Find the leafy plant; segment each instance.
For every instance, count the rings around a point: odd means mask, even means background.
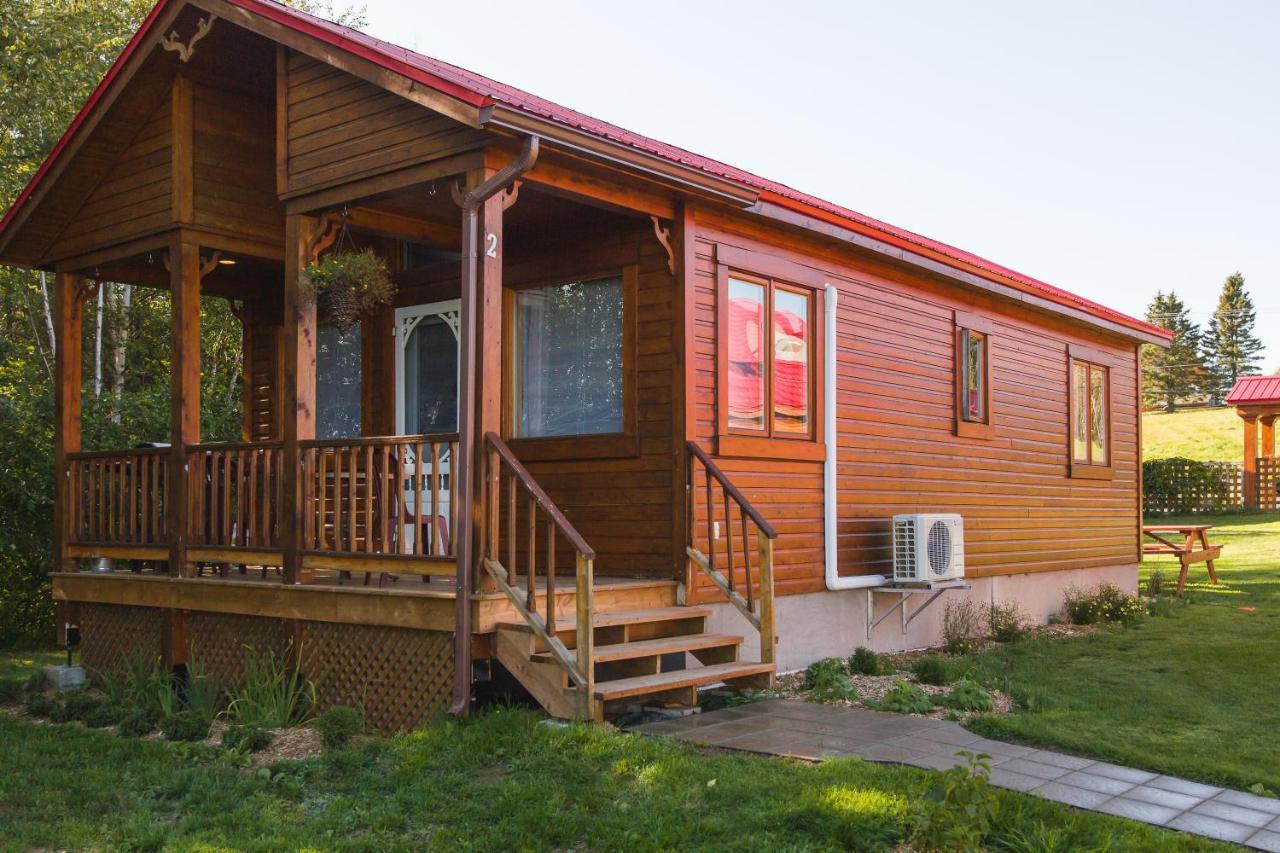
[[[927,713],[933,709],[934,703],[931,697],[919,687],[900,679],[884,696],[878,704],[878,708],[885,711],[908,714],[915,713]]]
[[[27,694],[40,693],[47,689],[50,685],[49,679],[47,673],[42,669],[37,669],[30,674],[23,685],[23,689]]]
[[[864,647],[858,647],[848,660],[848,668],[850,672],[872,676],[880,674],[881,667],[879,657],[874,651]]]
[[[59,706],[53,699],[41,693],[32,693],[27,696],[25,706],[26,712],[30,715],[36,717],[50,717]]]
[[[117,728],[118,735],[131,737],[143,737],[155,729],[158,721],[147,709],[135,707],[128,711],[119,722]]]
[[[973,680],[965,677],[957,681],[952,690],[940,700],[940,704],[954,710],[968,712],[984,712],[993,710],[995,706],[995,701],[992,695]]]
[[[347,334],[363,313],[390,303],[395,291],[386,262],[372,248],[361,251],[345,251],[333,252],[317,263],[306,268],[302,277],[300,289],[304,298],[320,303],[327,311],[328,316],[341,334]]]
[[[197,711],[187,709],[179,711],[163,720],[161,730],[166,739],[172,741],[197,741],[207,739],[213,720]]]
[[[1128,625],[1138,621],[1147,614],[1147,607],[1137,596],[1126,594],[1112,583],[1103,583],[1092,590],[1086,590],[1076,587],[1069,587],[1065,593],[1064,608],[1069,619],[1073,624],[1088,625],[1109,622],[1117,622]]]
[[[129,712],[124,706],[109,703],[104,701],[95,708],[84,715],[82,719],[86,726],[93,728],[103,728],[119,724]]]
[[[84,690],[75,690],[64,693],[62,707],[62,715],[66,719],[57,721],[82,720],[95,711],[103,704],[102,700]]]
[[[942,632],[945,652],[955,655],[967,654],[977,650],[978,638],[982,636],[983,613],[981,607],[976,601],[966,598],[960,598],[947,601],[944,611]]]
[[[805,671],[805,686],[811,698],[817,701],[828,702],[844,700],[851,701],[857,699],[857,690],[848,677],[844,663],[841,659],[832,657],[819,660],[811,664]]]
[[[346,746],[354,736],[361,734],[365,728],[365,721],[360,711],[350,706],[335,706],[316,717],[313,725],[319,733],[326,748],[333,749]]]
[[[253,724],[268,728],[281,728],[304,721],[315,703],[315,686],[299,673],[290,669],[284,661],[268,653],[258,653],[251,649],[247,649],[243,679],[238,689],[234,692],[227,712],[239,724]]]
[[[193,710],[213,720],[222,709],[223,692],[219,682],[208,673],[206,668],[193,655],[187,663],[182,698],[184,707]]]
[[[253,725],[233,725],[224,730],[222,734],[222,745],[229,749],[246,753],[257,752],[267,747],[273,740],[272,732],[259,726]]]
[[[1159,598],[1164,590],[1165,584],[1165,578],[1163,572],[1159,569],[1154,569],[1148,577],[1146,584],[1146,595],[1150,598]]]
[[[987,608],[987,621],[990,638],[998,642],[1013,642],[1022,638],[1026,633],[1027,615],[1016,601],[1009,600],[1002,602],[994,602]]]
[[[912,665],[911,669],[916,678],[920,683],[932,685],[945,685],[951,681],[949,667],[946,661],[936,656],[925,656],[915,661]]]
[[[107,695],[120,695],[125,704],[144,709],[153,721],[164,719],[181,710],[181,702],[175,687],[173,674],[164,671],[158,660],[139,654],[130,660],[122,676],[120,685],[111,687]]]
[[[923,851],[980,851],[998,815],[999,802],[989,782],[991,768],[989,755],[957,752],[966,762],[942,772],[936,784],[922,797],[916,801],[910,815],[910,842],[914,848]]]

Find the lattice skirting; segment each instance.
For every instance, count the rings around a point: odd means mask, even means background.
[[[199,665],[225,688],[231,688],[239,684],[243,676],[246,657],[250,649],[259,654],[267,654],[282,657],[290,652],[292,631],[289,623],[282,619],[236,614],[194,612],[189,615],[188,632],[190,639],[189,661]]]
[[[301,671],[316,684],[320,709],[343,703],[361,707],[368,722],[381,731],[389,732],[410,728],[448,706],[454,671],[453,633],[389,627],[312,622],[301,625]]]
[[[79,620],[81,635],[80,657],[82,665],[92,675],[118,674],[123,671],[139,656],[151,662],[158,662],[162,655],[163,612],[154,608],[125,605],[81,603],[79,607]]]

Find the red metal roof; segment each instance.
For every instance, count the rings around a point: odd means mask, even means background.
[[[1236,382],[1228,396],[1226,402],[1230,405],[1252,405],[1259,404],[1280,403],[1280,376],[1249,376],[1239,378]]]
[[[874,236],[898,246],[937,255],[953,267],[969,271],[1135,331],[1171,340],[1169,331],[949,245],[897,227],[770,180],[591,117],[491,79],[270,0],[226,0],[233,5],[294,29],[403,75],[437,91],[477,107],[499,104],[750,188],[758,192],[762,200]],[[162,9],[178,0],[160,0],[36,175],[0,223],[2,233],[133,52]]]

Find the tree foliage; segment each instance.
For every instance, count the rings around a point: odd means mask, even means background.
[[[1257,374],[1259,365],[1259,355],[1264,348],[1261,341],[1254,333],[1256,314],[1251,298],[1245,288],[1245,278],[1238,270],[1225,279],[1215,311],[1209,321],[1204,337],[1204,357],[1212,385],[1210,392],[1215,404],[1219,404],[1240,376]]]
[[[1158,292],[1148,307],[1147,320],[1175,333],[1168,349],[1145,345],[1142,353],[1144,402],[1150,405],[1159,405],[1167,411],[1174,411],[1178,401],[1195,395],[1205,383],[1205,367],[1200,347],[1201,337],[1200,329],[1190,318],[1188,309],[1175,292]]]

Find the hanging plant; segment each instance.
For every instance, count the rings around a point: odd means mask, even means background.
[[[345,213],[334,251],[305,270],[300,284],[303,297],[318,304],[341,334],[346,335],[363,314],[391,302],[395,292],[386,262],[371,249],[357,250],[348,230]]]

